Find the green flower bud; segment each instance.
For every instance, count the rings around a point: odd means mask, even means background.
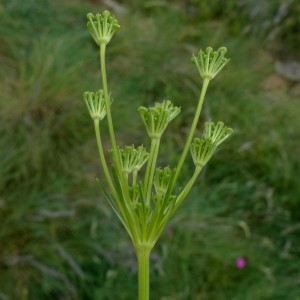
[[[136,149],[133,144],[132,146],[126,146],[122,149],[118,149],[118,152],[120,160],[122,172],[128,175],[129,174],[133,172],[138,172],[142,167],[148,159],[149,155],[149,154],[143,146],[140,146]]]
[[[131,187],[129,187],[129,195],[131,200],[131,204],[133,208],[137,208],[135,207],[139,204],[140,200],[140,187],[139,185],[135,185]]]
[[[170,100],[165,100],[161,103],[158,103],[153,107],[148,108],[141,106],[138,110],[145,125],[150,138],[160,138],[167,126],[169,122],[170,122],[178,115],[180,111],[179,107],[174,106]]]
[[[221,143],[222,143],[233,133],[233,129],[225,126],[223,122],[219,122],[216,124],[215,124],[212,122],[206,122],[205,125],[205,127],[203,135],[204,138],[210,138],[214,144],[215,142],[218,147]]]
[[[224,66],[228,63],[229,59],[225,58],[225,55],[227,51],[228,50],[224,47],[219,48],[217,51],[213,51],[212,47],[207,47],[205,53],[202,49],[198,52],[197,56],[193,55],[192,60],[196,65],[199,71],[200,75],[203,79],[205,78],[212,79],[221,71]]]
[[[99,119],[97,120],[101,120],[105,117],[106,113],[106,110],[104,94],[103,90],[100,90],[96,92],[84,92],[83,97],[84,100],[86,104],[91,117],[94,120]]]
[[[158,194],[165,194],[168,188],[172,174],[172,172],[170,168],[168,167],[164,167],[166,168],[157,168],[154,175],[154,187],[157,195]]]
[[[104,11],[100,14],[98,13],[95,15],[89,12],[87,15],[88,23],[87,21],[87,26],[90,32],[90,33],[95,41],[99,46],[102,44],[108,44],[111,39],[113,35],[120,27],[117,20],[112,16],[111,16],[109,11]]]
[[[202,137],[203,138],[194,138],[193,142],[191,144],[190,149],[193,160],[194,163],[196,167],[203,167],[210,159],[214,153],[216,149],[217,145],[210,138],[206,138]]]

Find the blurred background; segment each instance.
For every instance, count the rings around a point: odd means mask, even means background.
[[[234,129],[234,134],[214,156],[157,244],[151,257],[151,299],[172,300],[300,300],[300,185],[299,181],[300,119],[300,2],[296,0],[211,0],[148,1],[144,0],[72,0],[2,0],[0,9],[0,300],[137,299],[136,259],[130,240],[103,197],[95,181],[102,173],[98,158],[92,123],[82,99],[82,92],[100,89],[100,79],[97,49],[86,28],[86,13],[110,9],[122,25],[108,46],[107,59],[109,86],[114,100],[113,112],[119,145],[149,143],[137,110],[139,105],[152,105],[156,100],[169,99],[182,108],[182,112],[166,131],[160,155],[161,163],[174,165],[185,140],[201,87],[201,80],[190,58],[201,48],[226,46],[231,61],[210,85],[199,126],[200,133],[205,120],[222,121]],[[182,174],[183,183],[191,175],[192,162],[188,160]]]

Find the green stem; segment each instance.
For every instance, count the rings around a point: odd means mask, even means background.
[[[176,202],[176,203],[174,206],[172,214],[175,212],[182,202],[189,192],[193,186],[195,182],[195,181],[200,173],[202,169],[202,166],[197,166],[195,170],[193,175],[185,187],[178,196]]]
[[[196,127],[198,123],[203,104],[205,96],[210,80],[209,78],[205,78],[203,82],[202,88],[197,107],[196,111],[186,142],[182,153],[180,159],[176,168],[176,172],[173,181],[173,185],[172,189],[173,189],[182,168],[184,162],[191,143],[191,141],[194,135]]]
[[[121,171],[119,159],[114,130],[111,111],[110,106],[111,105],[108,90],[106,71],[105,56],[106,46],[105,44],[101,44],[100,49],[100,61],[101,73],[103,90],[105,99],[106,111],[108,126],[109,133],[111,141],[112,146],[113,156],[115,158],[118,172],[120,175]]]
[[[113,158],[115,162],[116,168],[117,173],[119,177],[123,191],[124,191],[125,197],[129,197],[128,187],[128,183],[124,177],[122,173],[120,160],[118,151],[116,141],[113,124],[111,111],[110,106],[111,106],[110,99],[108,91],[108,86],[107,82],[106,69],[105,57],[106,47],[106,43],[105,45],[104,43],[100,45],[100,63],[102,82],[103,90],[105,99],[106,111],[108,126],[109,134],[111,142],[113,154]]]
[[[126,182],[128,183],[128,178],[129,176],[128,172],[122,172]]]
[[[146,206],[150,207],[151,193],[153,180],[156,164],[159,148],[160,143],[160,139],[155,137],[156,138],[151,138],[151,144],[148,162],[147,161],[147,166],[145,176],[144,186],[144,190],[146,194]]]
[[[137,233],[138,229],[135,221],[131,211],[127,204],[125,199],[120,199],[120,198],[111,179],[111,177],[106,162],[102,144],[99,124],[99,120],[95,119],[94,122],[96,137],[98,148],[99,155],[101,163],[102,164],[105,176],[113,195],[117,203],[120,214],[116,212],[121,218],[123,220],[121,220],[127,231],[135,244],[139,239],[138,238],[139,235]]]
[[[133,171],[132,180],[132,186],[136,185],[138,171],[136,170]]]
[[[158,214],[153,213],[154,217],[154,218],[150,223],[148,229],[149,227],[148,240],[155,244],[165,227],[167,223],[178,208],[191,189],[195,181],[200,173],[202,169],[202,165],[200,168],[200,166],[195,168],[195,170],[193,175],[185,187],[178,196],[174,205],[174,207],[165,214],[164,211],[165,207],[160,207],[160,212],[156,213]]]
[[[138,268],[138,272],[139,292],[139,300],[149,300],[149,264],[150,254],[151,250],[147,247],[142,247],[138,249],[137,250]]]
[[[95,131],[98,149],[100,159],[104,172],[106,179],[112,192],[114,197],[117,198],[118,198],[116,190],[111,179],[111,178],[107,165],[103,149],[101,138],[99,123],[99,119],[95,119],[94,122]]]

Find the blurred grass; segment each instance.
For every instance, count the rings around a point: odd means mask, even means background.
[[[200,79],[190,60],[191,54],[206,46],[228,46],[231,62],[210,86],[199,128],[205,120],[222,120],[235,129],[235,134],[215,156],[200,178],[187,201],[179,211],[159,242],[152,256],[151,285],[153,299],[200,299],[299,300],[300,271],[299,212],[299,140],[300,128],[298,99],[283,90],[265,88],[264,82],[273,72],[273,58],[264,48],[263,40],[234,35],[224,16],[218,14],[211,17],[206,13],[202,19],[191,18],[179,0],[170,5],[165,1],[131,1],[125,4],[113,2],[122,27],[108,48],[108,72],[113,100],[113,111],[120,144],[148,143],[144,130],[137,113],[138,105],[149,105],[162,98],[169,98],[182,107],[182,113],[168,130],[161,154],[161,164],[173,163],[183,143],[200,89]],[[96,90],[99,86],[99,74],[97,52],[85,27],[85,14],[89,11],[101,11],[105,6],[79,1],[16,1],[3,1],[0,18],[0,64],[0,282],[0,299],[132,299],[136,297],[136,262],[130,241],[98,190],[93,178],[101,176],[91,123],[81,99],[84,90]],[[235,266],[235,258],[244,256],[248,263],[246,269],[238,270]],[[187,179],[193,164],[189,161],[182,173],[182,181]]]

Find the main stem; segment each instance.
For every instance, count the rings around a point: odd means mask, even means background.
[[[138,273],[139,293],[139,300],[149,300],[149,264],[150,254],[151,250],[147,248],[139,248],[141,249],[137,249],[138,269]]]

